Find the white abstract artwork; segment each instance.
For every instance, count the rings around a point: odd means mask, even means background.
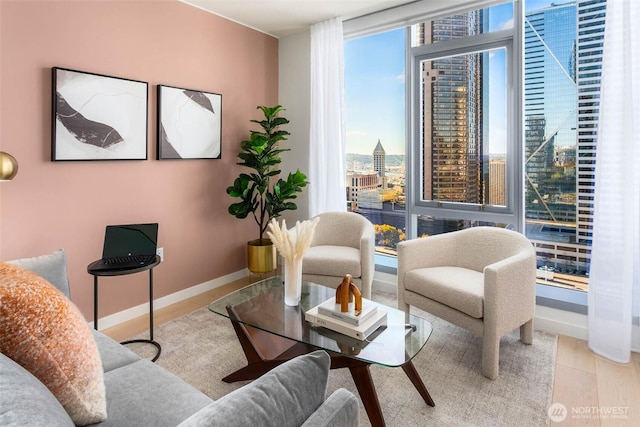
[[[113,77],[54,67],[53,74],[52,161],[77,160],[147,160],[147,149],[148,129],[147,123],[148,113],[148,84],[144,82]]]
[[[158,90],[158,159],[221,159],[221,110],[222,96],[218,94],[159,85]]]

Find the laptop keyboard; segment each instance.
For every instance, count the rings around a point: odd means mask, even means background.
[[[155,255],[137,255],[139,256],[124,257],[120,257],[105,259],[104,262],[106,265],[115,266],[126,264],[126,265],[133,264],[148,264],[152,263],[155,259]]]

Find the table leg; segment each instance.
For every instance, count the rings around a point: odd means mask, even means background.
[[[98,330],[98,275],[94,276],[94,330]]]
[[[273,368],[299,355],[309,353],[313,348],[275,335],[261,330],[249,327],[235,320],[231,320],[232,325],[243,350],[248,363],[246,366],[228,375],[222,379],[225,382],[229,383],[256,379]],[[232,307],[226,307],[232,319],[238,318]]]
[[[375,389],[369,368],[369,363],[362,366],[349,367],[349,369],[372,426],[372,427],[385,426],[385,423],[376,390]]]
[[[150,340],[153,341],[154,339],[154,327],[153,322],[154,318],[153,303],[153,269],[149,269],[149,294],[150,298],[149,299],[150,309],[149,313],[150,335]]]
[[[434,407],[435,403],[431,397],[427,389],[414,366],[411,360],[410,361],[401,366],[405,373],[426,403],[430,406]]]
[[[149,271],[149,329],[150,339],[139,339],[129,340],[121,342],[122,345],[133,343],[144,343],[151,344],[156,347],[157,350],[155,355],[150,361],[155,362],[160,357],[161,351],[161,345],[154,340],[154,330],[153,319],[154,315],[153,306],[153,267]]]

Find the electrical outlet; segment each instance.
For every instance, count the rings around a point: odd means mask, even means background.
[[[161,246],[161,248],[157,248],[156,254],[161,257],[161,261],[164,261],[164,250]]]

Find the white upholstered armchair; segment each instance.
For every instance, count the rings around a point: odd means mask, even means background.
[[[303,258],[302,272],[304,280],[321,284],[335,288],[339,285],[346,274],[351,274],[354,283],[361,291],[363,297],[370,299],[374,270],[375,232],[372,223],[361,215],[351,212],[328,212],[317,215],[320,219],[316,227],[314,237],[310,247]]]
[[[499,374],[499,349],[501,337],[520,327],[520,340],[526,344],[532,344],[535,301],[536,262],[535,251],[528,239],[520,233],[495,227],[477,227],[419,239],[402,242],[398,245],[398,308],[407,312],[414,306],[483,337],[482,362],[482,375],[494,380]]]

